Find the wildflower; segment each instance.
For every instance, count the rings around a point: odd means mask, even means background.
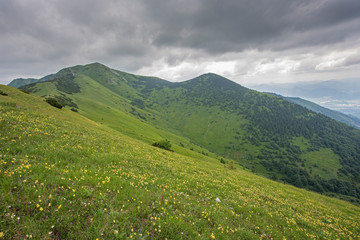
[[[211,237],[211,239],[215,239],[215,236],[212,232]]]
[[[118,230],[114,230],[114,234],[117,235],[118,234]]]
[[[58,207],[59,210],[62,206],[61,203]]]
[[[43,211],[43,208],[41,207],[38,209],[41,211]]]
[[[1,239],[4,235],[4,233],[2,232],[0,232],[0,237]]]

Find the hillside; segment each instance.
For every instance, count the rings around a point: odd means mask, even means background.
[[[360,118],[360,82],[358,78],[352,79],[344,79],[313,82],[301,82],[289,83],[252,85],[251,87],[260,91],[273,92],[286,96],[294,96],[303,98],[309,100],[327,108]]]
[[[15,79],[8,84],[8,86],[11,86],[17,88],[30,84],[38,82],[42,82],[44,81],[51,80],[51,79],[54,75],[52,74],[50,75],[49,75],[39,79],[31,78],[24,79],[22,78]]]
[[[342,122],[350,126],[360,129],[360,119],[357,118],[349,115],[344,114],[340,112],[328,109],[314,103],[301,98],[295,97],[286,97],[278,95],[280,97],[288,101],[298,104],[311,110],[315,112],[320,113],[333,119],[337,121]]]
[[[23,89],[41,96],[54,96],[61,102],[86,117],[136,139],[149,143],[166,137],[181,151],[190,150],[221,159],[221,157],[232,159],[252,171],[270,178],[354,202],[360,202],[360,131],[337,122],[327,117],[272,95],[257,92],[243,87],[227,79],[215,74],[206,74],[186,82],[173,83],[154,77],[139,76],[111,69],[98,63],[81,66],[77,66],[61,70],[49,81],[24,86]]]
[[[156,148],[88,119],[65,108],[59,109],[52,107],[41,98],[20,91],[10,87],[0,86],[0,121],[4,124],[0,124],[0,181],[1,187],[0,202],[0,235],[6,239],[22,239],[26,238],[41,239],[129,239],[187,239],[191,238],[206,239],[337,239],[360,238],[359,212],[360,208],[348,203],[265,179],[238,168],[232,170],[221,164],[218,160],[194,153],[194,158]]]

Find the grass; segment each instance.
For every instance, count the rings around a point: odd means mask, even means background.
[[[335,178],[338,170],[342,167],[341,166],[339,161],[339,157],[335,154],[334,154],[332,150],[328,149],[323,149],[323,148],[316,151],[309,152],[307,153],[302,155],[302,158],[306,160],[305,165],[306,167],[311,168],[312,172],[315,174],[327,179]]]
[[[74,82],[60,83],[56,81],[38,83],[34,86],[24,88],[39,96],[55,96],[61,104],[66,105],[65,102],[76,104],[78,113],[94,121],[128,136],[150,144],[163,139],[169,139],[175,151],[187,156],[202,158],[198,153],[219,159],[222,157],[229,158],[244,167],[269,178],[282,180],[294,184],[290,171],[284,171],[282,165],[297,172],[306,171],[308,175],[303,175],[296,185],[313,189],[314,181],[320,179],[321,184],[332,177],[338,180],[353,183],[347,193],[356,200],[359,196],[356,166],[358,134],[341,128],[335,124],[320,133],[322,137],[313,142],[315,135],[307,135],[317,121],[323,121],[322,125],[329,125],[329,122],[302,108],[298,108],[272,95],[259,93],[245,88],[214,74],[207,74],[195,79],[182,83],[172,83],[156,78],[138,76],[114,70],[95,62],[94,64],[73,67],[59,71],[57,78],[60,81],[74,78]],[[331,146],[333,154],[326,154],[332,151],[324,149],[327,157],[332,157],[327,167],[328,159],[322,156],[323,152],[316,153],[310,150],[320,148],[315,142],[325,148]],[[339,161],[335,154],[349,159],[341,159],[342,166],[334,168],[333,164]],[[314,119],[313,123],[305,122],[295,124],[300,119]],[[315,169],[313,165],[321,160],[322,166]],[[76,91],[72,90],[71,86],[75,86]],[[64,79],[60,73],[67,75]],[[299,147],[301,151],[294,151]],[[70,101],[59,101],[63,99]],[[341,135],[343,139],[339,141]]]
[[[304,160],[304,163],[307,169],[309,169],[313,174],[321,177],[327,179],[336,178],[338,171],[341,167],[339,156],[334,153],[331,149],[319,148],[319,149],[306,152],[307,148],[311,146],[308,140],[302,137],[298,137],[293,139],[293,143],[300,148],[303,152],[300,157]]]
[[[73,98],[79,106],[79,113],[96,122],[129,136],[140,140],[150,144],[156,141],[166,138],[176,145],[174,148],[184,154],[193,156],[194,155],[193,151],[188,151],[191,147],[194,151],[200,153],[204,152],[214,157],[216,155],[201,147],[193,143],[188,139],[183,137],[177,132],[171,132],[171,130],[163,126],[163,129],[153,126],[148,123],[154,121],[160,125],[165,126],[167,125],[159,119],[153,120],[155,116],[136,107],[131,105],[128,100],[103,87],[97,82],[85,76],[80,76],[77,80],[82,89],[81,93],[71,96],[67,96]],[[146,116],[146,120],[139,119],[137,115]],[[181,142],[185,147],[179,147]],[[131,110],[135,108],[135,112]],[[133,114],[128,113],[133,112]]]
[[[39,98],[5,86],[0,86],[9,96],[0,96],[0,197],[0,232],[4,239],[97,239],[260,239],[353,239],[360,238],[359,212],[360,208],[344,202],[271,181],[240,169],[230,170],[216,160],[194,153],[194,158],[156,148],[87,119],[66,109],[55,109]]]

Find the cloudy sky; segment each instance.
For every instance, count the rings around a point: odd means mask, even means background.
[[[158,76],[171,81],[183,81],[207,72],[217,73],[244,85],[260,83],[271,83],[353,78],[360,77],[360,0],[172,0],[0,0],[0,83],[5,84],[18,77],[39,77],[56,72],[62,68],[75,65],[99,62],[116,69],[138,74]]]

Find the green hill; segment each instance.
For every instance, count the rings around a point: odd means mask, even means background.
[[[164,150],[125,135],[103,124],[95,122],[66,108],[58,109],[46,103],[43,98],[24,93],[11,87],[0,86],[0,167],[0,236],[7,239],[166,239],[338,239],[355,239],[360,237],[359,212],[360,208],[349,203],[334,199],[269,180],[238,168],[230,169],[215,159],[184,149],[184,153],[178,154],[180,147],[173,152]],[[114,97],[114,103],[121,104],[126,111],[127,106],[124,99]],[[74,96],[80,112],[85,104]],[[138,137],[144,133],[142,128],[134,128]],[[83,94],[86,88],[80,88]],[[192,158],[185,155],[192,153]]]
[[[38,82],[41,82],[51,80],[54,75],[52,74],[50,75],[49,75],[39,79],[31,78],[24,79],[22,78],[15,79],[8,84],[8,86],[11,86],[17,88],[30,84]]]
[[[139,76],[111,69],[98,63],[81,66],[77,66],[61,70],[51,80],[28,85],[21,88],[43,97],[54,96],[58,101],[88,118],[139,140],[150,143],[166,138],[170,140],[178,150],[190,154],[192,150],[214,157],[231,159],[254,172],[273,179],[354,202],[359,202],[360,196],[360,131],[275,96],[250,90],[216,74],[206,74],[191,80],[179,83],[173,83],[154,77]]]

